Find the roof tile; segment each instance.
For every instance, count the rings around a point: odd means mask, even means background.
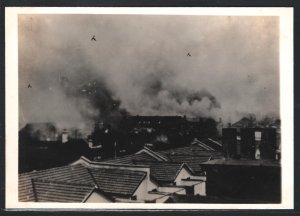
[[[133,195],[135,191],[146,176],[146,172],[129,170],[127,169],[123,170],[115,168],[106,168],[102,167],[96,168],[86,167],[81,164],[71,165],[50,169],[25,173],[19,175],[19,201],[25,202],[38,200],[39,201],[43,201],[47,200],[50,201],[77,202],[87,190],[96,186],[106,193],[117,195],[129,196]],[[78,183],[82,187],[84,191],[78,190]],[[63,194],[70,196],[70,200]],[[76,195],[76,190],[81,193]]]
[[[54,181],[56,182],[39,179],[34,179],[33,182],[35,192],[36,196],[36,201],[41,202],[82,202],[92,191],[95,187],[94,185],[88,184],[72,184],[64,182],[62,182]]]

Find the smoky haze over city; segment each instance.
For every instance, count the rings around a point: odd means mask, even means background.
[[[224,122],[235,122],[245,115],[252,114],[259,118],[269,115],[279,117],[279,20],[275,17],[194,16],[105,15],[32,15],[19,15],[19,129],[31,122],[53,122],[60,128],[76,127],[89,133],[94,126],[95,121],[108,121],[113,124],[125,115],[170,116],[177,115],[191,117],[209,117],[217,120],[221,117]]]
[[[279,17],[252,16],[140,15],[88,15],[22,14],[18,19],[19,90],[18,197],[20,202],[126,203],[281,203],[281,123],[279,112]]]

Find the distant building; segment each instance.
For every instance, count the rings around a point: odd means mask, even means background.
[[[163,128],[167,127],[174,128],[180,127],[182,125],[186,122],[186,119],[184,117],[178,116],[130,116],[125,119],[125,124],[132,127],[133,129],[134,127],[141,128],[139,127],[146,128]]]
[[[236,159],[240,158],[255,159],[276,159],[277,139],[276,132],[276,128],[223,128],[223,134],[222,139],[223,149],[224,153],[227,158],[232,158]]]
[[[21,136],[20,141],[25,141],[21,139],[24,139],[26,136],[28,140],[29,139],[37,141],[62,141],[62,143],[66,143],[68,139],[82,139],[83,135],[81,134],[79,129],[75,128],[63,129],[59,128],[55,123],[47,122],[42,122],[40,123],[29,123],[24,126],[20,131]]]
[[[253,118],[249,118],[243,117],[242,119],[235,123],[231,125],[231,127],[236,128],[246,128],[253,127],[254,125],[255,120]]]
[[[56,127],[54,123],[46,122],[48,123],[29,123],[25,125],[25,127],[20,130],[21,138],[25,137],[24,136],[34,140],[43,141],[57,141],[59,138],[60,133]]]

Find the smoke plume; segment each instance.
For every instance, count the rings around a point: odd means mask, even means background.
[[[229,17],[207,16],[161,16],[139,15],[32,15],[19,15],[19,84],[20,128],[29,122],[54,122],[62,128],[76,127],[87,131],[91,129],[95,120],[114,121],[125,115],[186,115],[192,117],[211,117],[216,119],[220,117],[227,121],[235,121],[246,113],[253,113],[260,117],[270,113],[279,114],[279,78],[278,17]],[[96,40],[90,40],[94,35]]]

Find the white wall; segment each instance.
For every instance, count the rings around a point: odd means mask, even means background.
[[[108,199],[104,196],[96,192],[93,192],[88,198],[85,202],[88,203],[105,203],[112,202],[112,201]]]
[[[137,200],[146,200],[148,192],[153,190],[153,189],[157,188],[157,185],[153,182],[151,181],[149,176],[146,176],[137,189],[134,194],[137,198]]]
[[[195,185],[194,188],[194,194],[196,195],[198,194],[202,196],[206,196],[206,182],[200,182],[200,183]]]
[[[148,184],[147,189],[148,187],[148,191],[152,191],[154,189],[158,187],[158,185],[151,180],[149,176]]]
[[[178,185],[186,185],[187,182],[195,183],[194,190],[194,195],[196,195],[198,194],[202,196],[206,196],[206,176],[194,176],[189,173],[185,167],[183,167],[178,175],[175,180],[177,186]],[[182,179],[186,179],[189,177],[194,180],[196,179],[200,181],[199,182],[197,181],[186,181],[188,180],[182,181]]]
[[[182,179],[185,179],[189,177],[193,177],[192,176],[187,170],[185,167],[183,167],[178,175],[175,180],[177,186],[178,183],[180,185],[182,181]]]

